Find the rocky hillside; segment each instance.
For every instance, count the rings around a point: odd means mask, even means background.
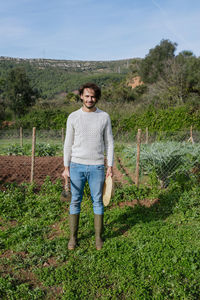
[[[127,73],[128,68],[130,63],[133,59],[129,59],[110,61],[89,61],[69,60],[65,60],[43,59],[30,59],[14,58],[1,56],[0,59],[0,70],[2,65],[2,64],[6,64],[11,65],[9,64],[18,65],[30,65],[34,67],[38,67],[39,69],[43,69],[48,67],[53,68],[62,69],[71,72],[80,72],[107,73]]]
[[[31,86],[39,90],[42,97],[49,98],[53,98],[56,94],[64,92],[70,92],[77,89],[83,83],[91,81],[101,86],[105,86],[115,82],[119,82],[124,79],[126,75],[129,71],[129,67],[131,64],[132,59],[109,61],[89,61],[67,60],[41,59],[27,59],[6,57],[0,56],[0,82],[6,81],[7,75],[12,68],[20,67],[24,68],[31,82]],[[4,89],[0,85],[0,90]]]

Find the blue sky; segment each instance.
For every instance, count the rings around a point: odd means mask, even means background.
[[[0,0],[0,56],[5,56],[27,58],[44,58],[78,60],[109,60],[124,59],[138,57],[145,57],[149,50],[159,44],[162,39],[168,39],[178,44],[177,53],[183,50],[191,50],[196,56],[200,56],[200,0],[131,0],[84,0]]]

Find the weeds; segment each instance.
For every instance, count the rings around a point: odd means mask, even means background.
[[[0,224],[1,228],[0,237],[0,299],[7,299],[137,299],[190,299],[195,300],[199,298],[200,280],[200,242],[199,235],[200,207],[199,203],[200,189],[196,183],[191,182],[190,189],[180,183],[171,182],[166,190],[153,190],[148,187],[143,186],[138,189],[134,186],[118,187],[109,207],[105,208],[105,219],[104,246],[101,251],[96,251],[95,246],[93,222],[93,214],[88,185],[85,190],[80,221],[79,244],[75,251],[67,251],[67,245],[69,232],[68,223],[68,204],[60,201],[62,186],[60,182],[52,184],[48,177],[42,188],[38,193],[34,193],[34,187],[28,184],[20,186],[8,185],[5,191],[0,191]],[[148,207],[137,205],[133,207],[125,206],[121,207],[112,205],[133,199],[150,199],[158,196],[158,202]]]

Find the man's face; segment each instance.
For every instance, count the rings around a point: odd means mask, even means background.
[[[81,94],[81,98],[83,102],[83,106],[87,108],[88,109],[92,109],[95,105],[97,101],[96,97],[95,96],[95,92],[94,90],[89,88],[85,88],[82,95]]]

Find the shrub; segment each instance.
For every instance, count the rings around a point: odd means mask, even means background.
[[[16,121],[15,126],[15,128],[23,127],[24,128],[30,128],[35,127],[38,129],[52,129],[50,128],[57,129],[64,128],[65,126],[68,114],[66,111],[57,109],[47,109],[43,110],[39,109],[41,110],[34,110],[29,113],[22,118]]]

